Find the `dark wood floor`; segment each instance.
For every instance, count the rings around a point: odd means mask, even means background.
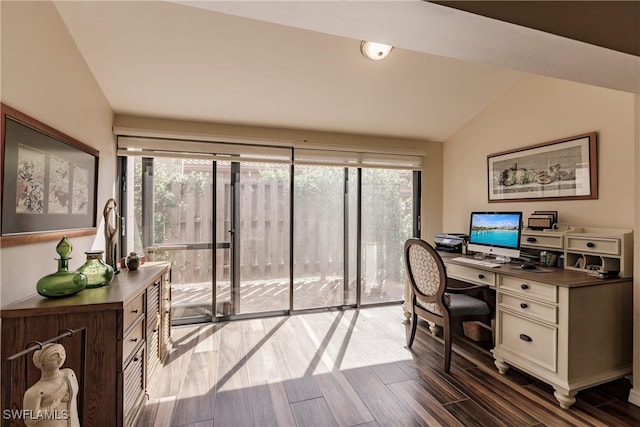
[[[489,356],[469,346],[457,346],[450,375],[443,372],[442,365],[442,344],[428,334],[426,328],[420,328],[412,350],[406,349],[402,309],[398,306],[328,312],[173,328],[174,348],[166,365],[150,383],[150,397],[137,426],[422,426],[640,426],[640,408],[627,403],[630,381],[622,379],[578,393],[576,403],[567,411],[557,405],[551,388],[512,368],[505,377],[498,374]]]

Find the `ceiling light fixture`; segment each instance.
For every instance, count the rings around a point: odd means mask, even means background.
[[[369,59],[374,60],[380,60],[385,58],[393,48],[392,46],[380,43],[368,41],[363,40],[360,45],[360,50],[363,56]]]

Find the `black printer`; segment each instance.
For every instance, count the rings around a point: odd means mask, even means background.
[[[436,250],[457,253],[461,253],[464,242],[468,240],[468,235],[461,233],[437,233],[435,239],[435,246]]]

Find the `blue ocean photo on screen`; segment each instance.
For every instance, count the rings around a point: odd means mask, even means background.
[[[511,248],[518,248],[519,231],[520,223],[520,216],[516,214],[499,214],[491,213],[487,214],[475,213],[472,216],[469,242],[472,243]]]

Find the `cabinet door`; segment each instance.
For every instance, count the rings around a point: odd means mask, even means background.
[[[159,355],[161,361],[164,361],[165,358],[172,345],[171,338],[171,284],[170,280],[171,276],[170,270],[162,276],[161,288],[160,313],[159,322],[160,320]]]
[[[142,409],[145,396],[145,383],[146,379],[145,372],[145,347],[141,346],[122,373],[120,374],[123,382],[122,388],[123,392],[122,396],[123,408],[123,426],[133,426]]]
[[[147,358],[148,362],[147,367],[149,376],[152,374],[160,363],[160,332],[160,302],[161,280],[157,279],[152,285],[147,288]]]

